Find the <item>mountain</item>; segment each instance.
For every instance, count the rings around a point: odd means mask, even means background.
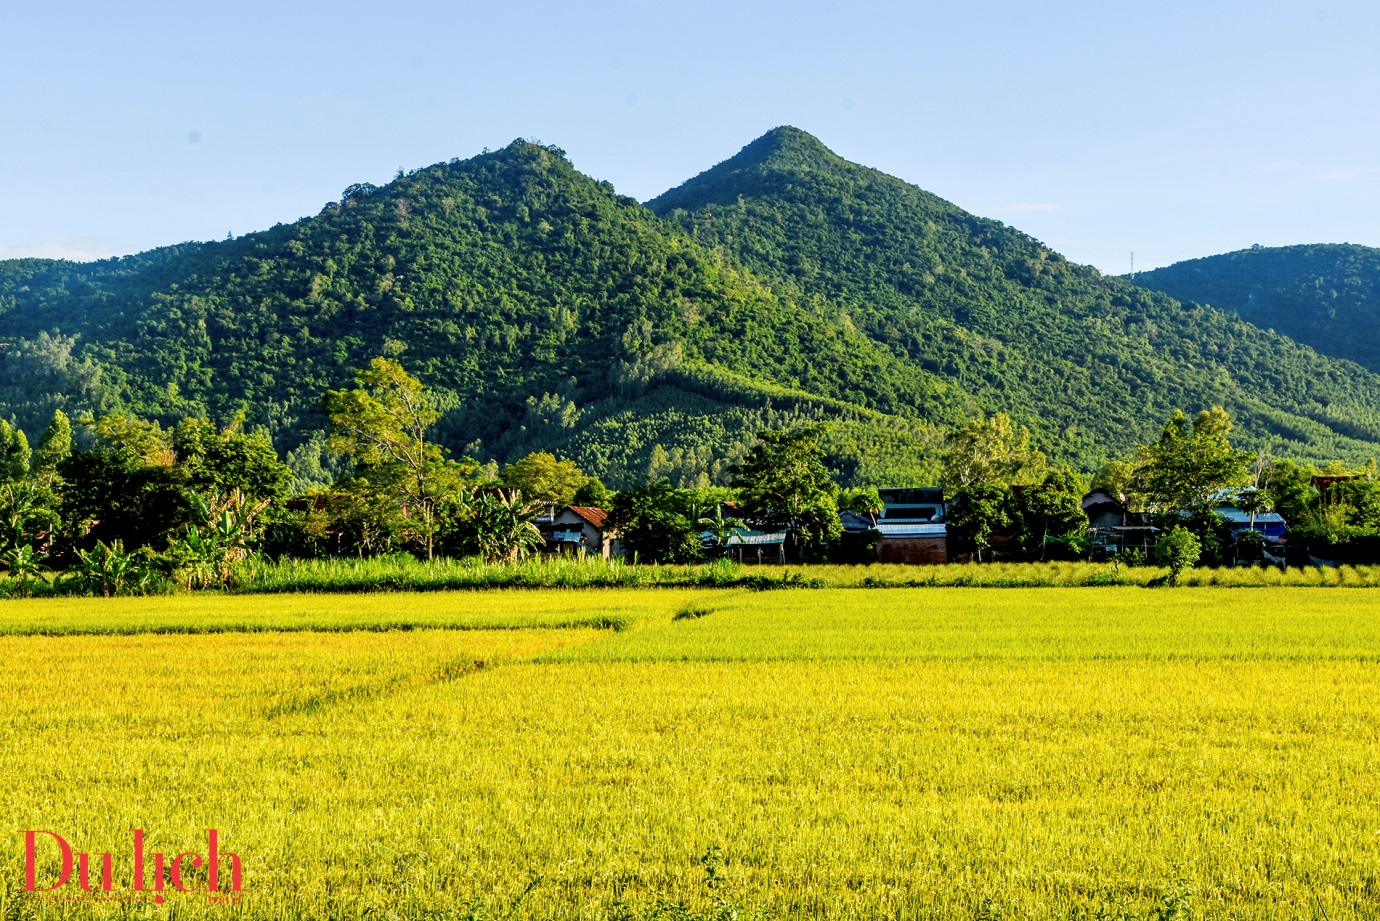
[[[1327,357],[1274,332],[1259,329],[1227,311],[1190,304],[1070,262],[1037,241],[997,221],[983,219],[895,177],[846,161],[802,130],[785,127],[772,130],[731,158],[648,203],[651,210],[682,227],[697,242],[725,253],[782,295],[812,306],[820,315],[861,333],[896,355],[1031,425],[1058,454],[1088,463],[1151,436],[1173,409],[1222,404],[1232,413],[1246,442],[1301,457],[1373,457],[1380,434],[1380,377]]]
[[[1271,328],[1326,355],[1349,359],[1380,373],[1380,249],[1350,244],[1321,244],[1272,248],[1259,246],[1227,254],[1185,261],[1136,275],[1134,282],[1186,302],[1197,302],[1234,312],[1258,327]]]
[[[161,419],[203,414],[222,420],[239,411],[271,433],[305,476],[320,459],[319,398],[377,355],[393,356],[438,392],[445,411],[441,435],[452,448],[503,461],[539,448],[561,451],[617,484],[664,472],[683,482],[719,476],[757,428],[797,419],[840,418],[832,453],[843,476],[860,480],[931,479],[937,424],[949,424],[976,406],[962,391],[788,296],[780,295],[611,187],[578,173],[558,150],[520,141],[498,152],[415,171],[381,188],[354,185],[314,217],[230,241],[182,246],[88,264],[32,260],[0,264],[0,411],[36,433],[55,406],[98,412],[122,409]]]
[[[0,262],[0,413],[35,435],[57,405],[72,413],[124,410],[170,422],[188,414],[224,420],[238,412],[270,433],[304,481],[327,479],[318,401],[378,354],[396,358],[437,393],[444,412],[439,435],[452,449],[503,462],[542,448],[567,455],[616,486],[666,474],[679,484],[723,480],[757,429],[809,420],[834,421],[826,447],[841,480],[862,484],[915,485],[935,481],[943,429],[982,411],[1006,410],[1032,427],[1054,455],[1086,468],[1151,436],[1173,409],[1223,404],[1233,412],[1247,441],[1300,457],[1358,459],[1380,453],[1380,377],[1212,308],[1192,306],[1068,261],[1010,227],[972,215],[903,181],[842,160],[805,132],[783,127],[750,144],[740,154],[645,206],[576,171],[560,149],[519,141],[501,150],[412,171],[381,187],[353,185],[316,215],[233,240],[186,244],[94,263],[27,260]]]

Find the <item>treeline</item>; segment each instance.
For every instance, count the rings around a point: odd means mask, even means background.
[[[171,428],[121,413],[72,421],[58,409],[35,445],[10,423],[0,422],[0,561],[8,592],[63,591],[100,594],[229,586],[247,558],[377,557],[405,551],[419,558],[474,558],[489,564],[513,562],[539,553],[545,544],[535,520],[541,509],[574,504],[604,508],[629,560],[651,563],[693,563],[726,555],[735,537],[747,531],[784,532],[792,561],[861,563],[874,560],[881,499],[875,487],[843,489],[826,461],[827,423],[764,431],[727,470],[730,485],[676,488],[663,476],[614,492],[569,459],[538,451],[503,467],[450,456],[433,438],[441,414],[437,399],[397,362],[379,357],[346,388],[326,392],[320,406],[328,427],[322,445],[341,472],[329,486],[294,490],[294,476],[263,431],[247,431],[242,416],[219,428],[204,418],[187,418]],[[1162,530],[1158,554],[1176,572],[1199,561],[1220,566],[1260,559],[1259,537],[1232,529],[1214,510],[1226,503],[1256,514],[1277,510],[1289,521],[1294,550],[1346,562],[1380,561],[1380,491],[1374,464],[1355,470],[1336,465],[1322,470],[1233,448],[1228,413],[1216,407],[1190,419],[1177,412],[1154,442],[1104,467],[1090,483],[1070,467],[1050,463],[1027,430],[1003,415],[980,416],[946,433],[941,454],[951,552],[977,560],[1078,560],[1088,553],[1088,520],[1080,503],[1089,486],[1105,489]],[[845,534],[840,514],[846,511],[875,526]],[[1128,554],[1117,562],[1146,563]]]

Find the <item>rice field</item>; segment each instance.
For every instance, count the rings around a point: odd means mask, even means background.
[[[0,917],[652,919],[735,918],[1375,918],[1380,907],[1380,609],[1368,593],[1302,588],[1163,590],[1104,588],[525,591],[366,595],[198,596],[0,602]],[[223,905],[197,893],[167,892],[167,902],[64,902],[24,894],[23,829],[58,830],[79,851],[114,852],[116,882],[129,879],[130,828],[144,828],[151,851],[205,851],[207,827],[244,860],[242,901]],[[53,880],[56,848],[42,851],[38,878]]]

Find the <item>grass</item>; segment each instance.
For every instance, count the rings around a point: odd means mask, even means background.
[[[677,588],[747,588],[757,590],[840,587],[855,588],[940,587],[1152,587],[1163,583],[1169,570],[1157,567],[1130,567],[1080,562],[966,564],[914,566],[896,564],[773,566],[743,566],[726,560],[690,565],[639,565],[620,559],[535,559],[513,564],[491,565],[474,558],[421,561],[406,554],[372,558],[249,560],[238,569],[229,592],[242,594],[353,593],[396,591],[423,592],[508,589]],[[1182,578],[1184,587],[1380,587],[1380,566],[1298,567],[1287,570],[1252,568],[1200,569],[1187,571]],[[31,580],[22,586],[8,578],[0,578],[0,599],[24,596],[53,597],[64,590],[48,579]],[[174,583],[164,580],[157,591],[172,592]]]
[[[716,596],[684,590],[613,590],[597,593],[552,590],[497,593],[371,593],[343,600],[329,595],[293,594],[262,596],[225,596],[212,593],[186,594],[154,598],[84,598],[76,597],[0,600],[0,635],[47,635],[171,633],[191,634],[266,631],[371,631],[433,629],[467,630],[578,627],[624,629],[644,618],[673,612],[689,599]]]
[[[32,902],[21,895],[21,835],[0,833],[0,917],[346,918],[805,918],[1372,918],[1380,902],[1376,855],[1380,844],[1379,613],[1367,594],[1313,589],[1146,591],[1131,588],[994,590],[932,588],[795,592],[624,590],[337,596],[205,597],[0,603],[0,773],[7,781],[0,827],[58,829],[80,850],[117,851],[117,874],[128,874],[128,828],[144,827],[154,850],[204,849],[207,826],[245,858],[245,902],[235,909],[176,894],[164,908]],[[621,630],[597,620],[617,611]]]

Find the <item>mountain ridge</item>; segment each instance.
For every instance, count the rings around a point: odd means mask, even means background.
[[[828,450],[842,480],[880,486],[934,482],[943,429],[981,411],[1008,411],[1032,428],[1057,457],[1087,468],[1147,437],[1172,410],[1223,403],[1237,415],[1245,438],[1301,457],[1359,457],[1380,452],[1380,379],[1211,309],[1193,306],[1072,264],[1034,239],[876,170],[848,163],[803,130],[781,127],[644,206],[575,169],[560,149],[519,140],[501,150],[414,170],[381,187],[356,184],[313,216],[227,241],[184,244],[97,263],[0,262],[0,413],[36,431],[52,410],[128,411],[168,421],[189,414],[224,419],[239,411],[271,433],[305,480],[324,463],[318,400],[378,354],[398,359],[437,393],[443,415],[438,436],[454,450],[503,462],[539,448],[564,453],[617,486],[664,474],[681,484],[723,479],[759,427],[834,420]]]
[[[1303,244],[1281,247],[1255,247],[1176,263],[1136,274],[1134,283],[1163,292],[1182,301],[1196,301],[1234,312],[1258,326],[1272,328],[1327,355],[1354,361],[1370,370],[1380,372],[1380,249],[1352,244]]]

